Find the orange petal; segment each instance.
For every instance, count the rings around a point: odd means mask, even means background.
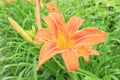
[[[90,53],[86,53],[85,57],[84,55],[83,57],[86,63],[87,62],[89,61],[89,55],[95,54],[93,55],[100,55],[98,51],[94,50],[90,50]]]
[[[42,28],[40,20],[40,7],[39,9],[40,5],[40,0],[36,0],[36,7],[35,12],[36,22],[38,29],[38,30]]]
[[[94,50],[90,50],[90,54],[98,55],[99,57],[100,53],[98,51]]]
[[[64,27],[65,26],[65,22],[63,16],[62,17],[61,13],[57,12],[53,12],[49,13],[49,17],[50,15],[51,17],[52,18],[54,22],[58,24],[58,28]]]
[[[40,4],[41,0],[38,0],[38,4]]]
[[[81,46],[76,47],[76,48],[78,52],[78,56],[88,56],[92,54],[96,55],[100,55],[98,51],[90,49],[93,48],[89,45],[83,45]]]
[[[55,23],[54,23],[50,17],[51,16],[44,16],[43,18],[46,23],[47,23],[49,28],[52,30],[52,34],[56,36],[54,37],[57,37],[57,27]]]
[[[56,4],[52,1],[48,3],[46,3],[47,8],[48,6],[49,12],[58,11],[59,11],[59,9]]]
[[[95,28],[88,28],[84,29],[76,33],[72,36],[73,37],[71,38],[76,40],[76,45],[92,45],[97,44],[101,42],[105,41],[106,37],[106,33],[102,31]]]
[[[38,71],[42,64],[46,62],[47,60],[51,58],[58,53],[62,52],[61,51],[61,50],[56,48],[56,44],[53,42],[47,42],[49,43],[45,43],[41,49],[40,52],[39,58],[39,62],[37,66],[36,67],[36,71]]]
[[[75,51],[71,48],[67,50],[62,53],[62,57],[63,57],[65,63],[68,70],[69,71],[77,70],[79,66],[79,63],[78,58]]]
[[[89,60],[89,55],[95,54],[93,55],[99,55],[99,52],[95,50],[90,49],[93,48],[89,45],[83,45],[81,46],[76,47],[76,48],[78,52],[78,56],[82,56],[87,63]]]
[[[75,46],[77,51],[78,51],[78,56],[86,56],[90,55],[90,54],[92,50],[91,51],[92,46],[88,45],[82,45],[78,46]]]
[[[65,22],[63,17],[60,13],[56,12],[52,12],[47,15],[49,16],[43,17],[43,18],[48,25],[48,27],[56,27],[60,29],[61,29],[62,26],[62,29],[64,25],[65,27]]]
[[[67,25],[68,32],[72,33],[72,34],[78,30],[78,29],[82,24],[84,20],[78,17],[74,16],[72,17],[71,17]]]
[[[52,38],[51,39],[52,36],[50,30],[46,29],[42,29],[38,30],[37,34],[34,41],[36,42],[34,43],[41,43],[41,40],[51,40]]]
[[[85,62],[88,62],[89,60],[89,56],[83,56]]]
[[[52,12],[47,15],[49,16],[45,16],[43,17],[44,21],[48,24],[48,28],[49,26],[55,36],[57,36],[57,31],[59,30],[63,32],[65,32],[66,28],[65,30],[65,24],[64,19],[60,13],[56,12]]]

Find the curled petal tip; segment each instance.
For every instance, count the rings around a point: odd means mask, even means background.
[[[85,62],[88,62],[89,60],[89,56],[85,56],[83,57]]]
[[[101,54],[99,52],[95,50],[91,50],[90,53],[98,56]]]
[[[35,70],[38,71],[40,67],[41,66],[37,65]]]

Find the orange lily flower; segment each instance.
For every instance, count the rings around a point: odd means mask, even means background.
[[[78,56],[82,56],[87,63],[89,60],[89,55],[93,55],[91,54],[96,55],[100,55],[98,51],[94,50],[91,50],[91,46],[86,45],[88,46],[84,45],[80,45],[82,46],[77,47],[78,52]]]
[[[106,33],[102,31],[95,28],[86,28],[82,30],[78,30],[79,27],[79,25],[80,27],[84,20],[80,18],[75,16],[71,17],[68,23],[66,24],[63,17],[60,13],[61,12],[55,11],[50,12],[47,17],[46,15],[43,17],[44,21],[48,24],[48,28],[46,29],[39,29],[35,38],[35,42],[38,43],[42,41],[40,40],[46,40],[46,41],[42,47],[40,51],[39,60],[39,62],[36,68],[36,71],[40,68],[42,64],[46,62],[47,60],[51,58],[55,55],[59,53],[61,53],[61,54],[63,58],[65,63],[68,70],[69,71],[77,70],[79,66],[78,56],[78,52],[75,48],[82,45],[93,45],[98,44],[104,41],[105,41],[106,37]]]

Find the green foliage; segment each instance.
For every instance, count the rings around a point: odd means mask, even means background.
[[[81,27],[79,28],[81,29],[87,27],[95,27],[107,32],[107,39],[104,43],[94,46],[94,49],[98,50],[101,54],[100,56],[93,56],[95,55],[90,56],[90,61],[88,62],[84,62],[83,58],[79,58],[80,63],[80,67],[79,70],[72,72],[68,72],[65,66],[62,58],[59,54],[54,57],[45,63],[37,73],[35,70],[35,68],[38,62],[39,49],[33,45],[24,41],[20,35],[13,29],[8,21],[7,17],[11,17],[21,25],[23,29],[29,30],[33,30],[35,35],[35,29],[33,29],[31,25],[36,26],[35,19],[35,3],[31,3],[27,2],[24,0],[17,0],[17,1],[10,4],[7,4],[5,0],[0,0],[0,80],[120,80],[120,1],[118,0],[54,0],[56,4],[60,7],[60,11],[63,15],[66,21],[67,22],[71,16],[75,15],[80,17],[84,19],[85,21]],[[48,12],[46,7],[45,7],[41,9],[41,16],[47,15],[47,11]],[[42,24],[45,28],[47,26],[42,19]],[[43,0],[43,4],[49,1],[51,0]],[[35,26],[36,30],[38,29]]]

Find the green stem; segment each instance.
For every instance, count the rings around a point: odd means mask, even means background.
[[[76,73],[82,75],[80,74],[87,76],[88,76],[95,80],[102,80],[100,78],[89,72],[85,70],[81,69],[77,70],[80,72],[76,72],[76,71],[72,73]]]
[[[64,71],[66,69],[62,66],[64,65],[61,65],[59,61],[57,61],[57,60],[54,56],[53,59]]]

